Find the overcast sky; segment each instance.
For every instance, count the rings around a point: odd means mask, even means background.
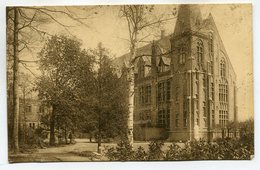
[[[212,14],[223,42],[232,64],[237,75],[237,82],[239,91],[238,96],[239,115],[238,116],[239,120],[253,116],[253,93],[252,56],[252,13],[250,5],[201,5],[201,11],[204,18],[208,16],[211,11]],[[128,36],[127,24],[125,20],[119,17],[119,6],[106,6],[96,10],[99,14],[94,14],[92,18],[86,21],[89,27],[79,25],[69,28],[70,32],[78,38],[82,43],[84,48],[95,48],[99,42],[103,43],[104,47],[108,48],[115,57],[121,56],[129,51]],[[164,13],[168,16],[172,16],[172,11],[174,7],[179,7],[176,5],[160,5],[154,9],[159,13]],[[56,24],[50,24],[44,28],[54,34],[68,34],[64,29]],[[173,33],[176,20],[174,19],[165,24],[162,29],[165,29],[167,35]],[[22,53],[21,58],[26,59],[35,60],[37,53],[41,48],[39,44],[32,54]],[[155,35],[146,40],[158,39],[160,34],[160,28],[152,32]],[[37,66],[33,64],[29,64],[34,72]],[[64,23],[67,20],[60,18]],[[71,20],[66,22],[71,23]]]

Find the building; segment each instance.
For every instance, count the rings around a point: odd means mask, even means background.
[[[20,97],[19,107],[20,105],[19,114],[19,121],[21,125],[21,127],[25,126],[30,128],[35,129],[40,126],[40,121],[41,115],[46,114],[47,110],[46,110],[47,108],[46,107],[42,105],[40,101],[35,99],[21,99]]]
[[[137,50],[137,56],[141,56],[136,61],[135,66],[136,70],[135,79],[135,95],[134,118],[134,136],[135,140],[148,140],[156,138],[167,138],[169,141],[190,140],[202,138],[207,139],[212,139],[218,135],[217,127],[225,128],[229,122],[236,121],[237,117],[236,94],[236,75],[223,44],[211,13],[206,19],[203,19],[200,10],[199,5],[180,5],[177,16],[177,20],[173,34],[166,36],[163,30],[160,39]],[[127,54],[119,58],[117,62],[121,62],[130,56]]]

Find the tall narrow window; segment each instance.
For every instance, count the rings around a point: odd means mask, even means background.
[[[147,86],[147,94],[148,100],[147,98],[147,103],[151,103],[151,86],[149,86],[151,85]]]
[[[220,84],[219,85],[219,101],[220,105],[219,114],[219,124],[224,127],[227,125],[229,115],[228,114],[228,84],[223,80],[221,81],[224,81]]]
[[[211,97],[214,102],[214,93],[215,95],[214,90],[214,83],[211,83]]]
[[[171,98],[171,81],[169,80],[167,80],[167,100],[170,100]]]
[[[141,87],[139,87],[139,103],[140,105],[143,104],[143,88]]]
[[[183,47],[179,48],[178,52],[179,54],[179,64],[184,64],[185,63],[186,55],[185,49],[186,48]]]
[[[211,57],[211,61],[213,61],[214,45],[213,42],[213,35],[214,34],[210,33],[209,38],[209,45]]]
[[[168,128],[169,130],[170,126],[170,110],[171,109],[167,108],[166,117],[166,128]]]
[[[175,126],[178,127],[179,127],[179,113],[177,112],[175,116]]]
[[[197,43],[197,60],[198,64],[201,64],[203,60],[203,43],[200,39]]]
[[[158,126],[161,127],[165,126],[165,110],[160,110],[158,113]]]
[[[183,107],[184,112],[182,113],[184,113],[183,116],[183,126],[186,127],[187,127],[187,115],[189,102],[186,98],[186,96],[184,96],[184,100]]]
[[[222,59],[220,62],[220,73],[221,77],[226,77],[226,65],[224,60]]]
[[[139,87],[139,101],[140,105],[145,104],[150,104],[151,100],[151,86],[149,85],[145,86],[143,86]]]
[[[31,113],[32,111],[32,107],[33,106],[29,105],[26,107],[26,111],[27,113]]]
[[[143,65],[142,64],[139,68],[139,77],[141,78],[145,77],[145,66]]]

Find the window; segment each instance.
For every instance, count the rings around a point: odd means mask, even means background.
[[[171,97],[171,84],[170,80],[166,80],[168,81],[162,81],[158,83],[158,95],[157,93],[158,102],[162,102],[169,101]]]
[[[143,86],[139,87],[139,101],[140,105],[146,104],[150,104],[151,102],[151,86],[149,85],[145,85],[147,86]]]
[[[212,74],[214,74],[214,68],[213,61],[211,61],[210,66],[211,75]]]
[[[151,86],[149,85],[150,86],[145,86],[144,89],[145,89],[144,96],[145,96],[144,99],[144,103],[150,103],[151,101]]]
[[[169,80],[167,80],[167,100],[170,100],[171,98],[171,81]]]
[[[139,68],[139,77],[141,78],[145,77],[145,66],[143,65],[142,64]]]
[[[219,114],[219,124],[223,127],[225,127],[227,125],[228,119],[228,85],[223,79],[222,83],[219,84],[219,101],[220,105]]]
[[[201,64],[203,60],[203,43],[200,39],[197,43],[197,60],[198,64]]]
[[[199,120],[200,116],[199,115],[199,111],[197,109],[196,114],[196,125],[200,126],[199,125]]]
[[[220,103],[225,104],[229,103],[228,102],[228,85],[226,84],[219,84],[219,99]]]
[[[175,96],[176,94],[175,98],[176,96],[176,101],[179,101],[179,87],[177,87],[176,89],[176,93]]]
[[[207,115],[206,112],[207,114],[206,109],[206,103],[207,102],[203,101],[203,116],[206,117],[207,117]]]
[[[164,82],[160,82],[158,85],[158,102],[163,102],[164,100]]]
[[[196,72],[196,81],[199,81],[199,72]]]
[[[224,60],[222,59],[220,62],[220,73],[221,77],[226,77],[226,65]]]
[[[45,109],[44,106],[40,105],[42,106],[39,106],[39,111],[40,113],[44,113]]]
[[[184,110],[183,117],[183,126],[186,127],[187,127],[187,114],[189,105],[189,101],[187,100],[185,96],[184,97],[183,110]]]
[[[151,120],[151,116],[150,112],[147,112],[146,115],[146,120],[150,120],[149,121]]]
[[[164,64],[162,59],[160,59],[159,68],[159,72],[165,72],[166,71],[165,64]]]
[[[169,119],[170,115],[170,110],[168,109],[161,109],[163,110],[159,110],[158,115],[158,126],[163,127],[169,128],[170,122],[169,124],[170,118]]]
[[[213,61],[212,57],[213,57],[214,50],[214,46],[213,42],[214,44],[213,39],[213,35],[214,34],[210,33],[209,38],[209,45],[211,57],[211,61]]]
[[[214,127],[215,123],[215,112],[216,111],[212,110],[212,124]]]
[[[203,74],[203,87],[206,87],[206,76],[207,75]]]
[[[178,127],[179,127],[179,113],[177,112],[175,116],[175,126]]]
[[[26,112],[29,113],[33,112],[32,111],[32,109],[31,105],[28,105],[26,108]]]
[[[211,83],[211,97],[214,102],[214,83]]]
[[[139,87],[139,103],[142,104],[143,104],[143,87],[141,87],[143,86]]]
[[[170,109],[168,107],[166,114],[166,128],[170,128]]]
[[[179,48],[178,52],[179,56],[179,64],[184,64],[185,63],[186,55],[185,49],[186,48],[183,47]]]

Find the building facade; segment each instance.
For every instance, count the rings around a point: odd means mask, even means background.
[[[211,13],[206,19],[202,19],[201,13],[199,5],[180,5],[179,8],[174,33],[168,36],[162,31],[161,39],[138,49],[136,54],[142,56],[136,60],[135,89],[134,128],[134,136],[135,140],[148,140],[162,138],[172,141],[183,141],[203,138],[206,139],[211,139],[217,136],[216,127],[226,127],[229,122],[233,122],[237,120],[236,91],[236,75],[230,61],[219,34]],[[120,58],[122,59],[129,57],[129,53]]]
[[[50,113],[50,108],[43,104],[42,103],[42,102],[37,99],[33,99],[29,98],[25,99],[20,98],[19,103],[19,126],[21,131],[25,131],[29,129],[34,130],[40,126],[41,126],[41,116],[46,115]]]

